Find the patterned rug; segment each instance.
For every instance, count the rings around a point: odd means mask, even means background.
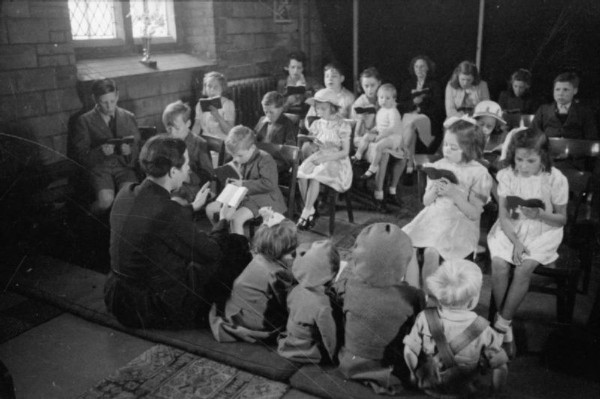
[[[78,398],[82,399],[115,398],[176,399],[222,399],[229,398],[248,399],[257,398],[272,399],[281,398],[290,387],[285,384],[274,381],[239,370],[235,368],[164,345],[156,345],[145,352],[88,391]]]

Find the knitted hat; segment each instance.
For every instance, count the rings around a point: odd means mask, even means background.
[[[331,89],[326,88],[320,90],[315,93],[314,97],[307,99],[305,102],[314,107],[315,101],[320,102],[328,102],[336,107],[340,107],[339,95]]]
[[[474,111],[473,118],[484,116],[489,116],[494,118],[498,120],[501,124],[506,124],[506,121],[502,117],[502,110],[499,104],[493,101],[485,100],[480,102],[475,106]]]
[[[409,262],[413,255],[412,243],[409,237],[397,225],[389,223],[376,223],[365,227],[357,237],[352,256],[354,263],[354,278],[374,287],[385,287],[399,285],[404,277]]]
[[[299,246],[296,250],[296,256],[292,268],[292,273],[300,285],[307,288],[323,286],[331,281],[335,277],[337,270],[332,270],[331,259],[332,243],[328,240],[316,241],[311,244],[306,243]]]

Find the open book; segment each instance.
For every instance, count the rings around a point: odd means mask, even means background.
[[[301,95],[305,94],[306,90],[306,87],[304,86],[286,86],[285,96],[296,95]]]
[[[376,111],[375,107],[355,107],[354,109],[357,115],[358,114],[375,114],[376,112]]]
[[[423,88],[422,90],[416,91],[418,90],[413,90],[411,93],[411,97],[414,98],[418,96],[425,95],[425,96],[430,95],[431,91],[431,89],[429,88]]]
[[[535,198],[529,199],[524,199],[520,197],[516,196],[506,196],[506,204],[508,209],[511,210],[515,209],[520,206],[534,208],[541,208],[543,211],[545,208],[545,203],[540,199]]]
[[[202,112],[209,112],[211,111],[210,107],[211,105],[217,109],[221,109],[222,107],[221,98],[219,97],[213,97],[211,98],[201,98],[199,101]]]
[[[237,208],[243,200],[248,190],[246,187],[241,186],[237,186],[233,184],[227,184],[216,199],[217,202],[220,202],[225,205],[228,205],[234,208]]]
[[[122,144],[132,144],[134,141],[134,136],[125,136],[127,137],[123,137],[111,138],[106,141],[106,144],[110,144],[118,146]]]
[[[456,176],[452,171],[445,169],[440,169],[426,166],[421,169],[427,174],[427,176],[432,180],[437,180],[443,178],[447,179],[454,184],[458,184],[458,180]]]

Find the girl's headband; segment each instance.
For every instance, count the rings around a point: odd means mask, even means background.
[[[445,129],[449,129],[452,125],[459,121],[465,121],[474,125],[476,125],[477,121],[471,117],[467,115],[464,115],[460,117],[454,116],[452,116],[448,118],[444,121],[443,126]]]
[[[277,225],[282,222],[285,218],[285,216],[277,212],[273,211],[271,207],[262,207],[258,211],[263,220],[262,225],[266,225],[268,227],[272,227]]]

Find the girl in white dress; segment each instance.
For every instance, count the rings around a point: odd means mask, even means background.
[[[222,107],[218,109],[211,105],[209,112],[202,112],[199,100],[195,109],[195,122],[192,129],[192,133],[196,135],[202,134],[220,138],[224,140],[235,123],[235,104],[229,99],[221,95],[227,88],[227,82],[225,76],[218,72],[213,71],[205,74],[203,78],[203,95],[209,98],[216,97],[220,97]]]
[[[499,310],[493,327],[505,334],[504,340],[508,354],[514,356],[514,344],[511,325],[514,314],[528,291],[531,275],[538,264],[549,264],[558,258],[557,250],[563,238],[563,228],[567,220],[566,212],[569,192],[567,179],[560,171],[552,166],[549,154],[549,141],[543,132],[526,129],[515,133],[508,147],[507,162],[509,166],[498,172],[499,217],[488,235],[488,244],[492,260],[492,292]],[[544,208],[520,206],[509,210],[507,196],[517,196],[523,199],[540,199],[544,204]],[[514,266],[514,275],[509,287],[509,272]]]
[[[439,169],[446,169],[453,173],[458,180],[458,184],[453,184],[446,178],[434,180],[428,178],[423,201],[425,208],[408,224],[403,229],[411,238],[415,253],[406,273],[406,281],[413,286],[420,287],[422,282],[439,267],[441,256],[444,260],[463,259],[476,251],[480,230],[480,216],[483,210],[483,206],[488,200],[492,184],[492,178],[485,167],[477,161],[482,155],[484,139],[483,133],[474,120],[468,117],[463,117],[450,125],[446,130],[443,146],[444,157],[432,164],[423,165]],[[424,256],[421,281],[416,254],[416,248],[424,248]]]
[[[304,201],[304,208],[298,222],[298,227],[305,230],[313,227],[315,223],[315,212],[314,204],[319,194],[320,184],[324,184],[339,192],[346,192],[352,184],[352,169],[349,157],[351,126],[350,122],[339,116],[339,96],[332,89],[322,89],[317,92],[314,97],[306,100],[315,110],[320,119],[316,120],[309,128],[311,138],[313,142],[303,147],[303,154],[313,153],[303,161],[298,170],[298,181],[300,192]]]

